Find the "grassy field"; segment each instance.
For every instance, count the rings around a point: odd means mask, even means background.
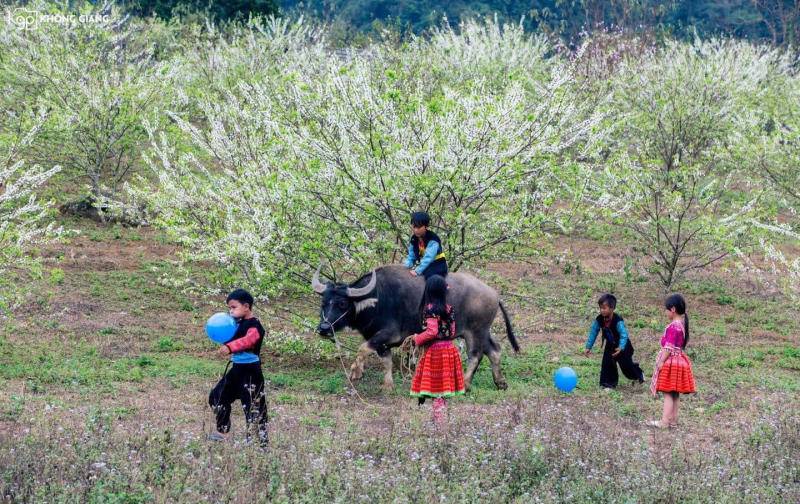
[[[437,432],[430,424],[430,407],[419,408],[407,394],[409,382],[397,371],[393,393],[380,392],[381,367],[372,359],[355,395],[341,370],[355,355],[347,350],[340,356],[332,343],[314,336],[318,299],[311,290],[304,299],[278,299],[256,309],[270,332],[262,357],[268,381],[271,447],[264,453],[244,440],[242,412],[234,411],[233,442],[213,445],[204,439],[214,426],[206,395],[225,367],[201,329],[210,313],[224,310],[223,297],[192,287],[202,269],[185,271],[174,262],[177,251],[155,230],[102,226],[90,221],[70,221],[82,233],[69,242],[41,251],[48,258],[42,277],[31,280],[27,300],[0,328],[0,489],[3,502],[456,502],[800,502],[800,338],[796,307],[721,265],[682,284],[693,326],[690,347],[699,393],[681,401],[680,429],[652,432],[643,423],[660,415],[661,401],[650,398],[645,386],[622,383],[613,393],[599,390],[600,349],[586,359],[580,352],[600,292],[616,292],[640,362],[649,379],[663,326],[660,289],[632,267],[625,252],[586,238],[555,241],[553,255],[526,263],[493,264],[476,274],[498,289],[509,308],[523,350],[515,356],[504,340],[503,366],[510,389],[496,392],[485,360],[467,397],[451,401],[448,432]],[[580,378],[577,391],[566,397],[551,386],[552,371],[563,365],[574,367]],[[360,335],[346,334],[343,341],[349,349],[360,343]],[[505,335],[499,322],[494,334]]]

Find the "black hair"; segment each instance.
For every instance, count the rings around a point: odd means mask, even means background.
[[[243,304],[248,304],[251,309],[253,308],[254,300],[253,296],[245,289],[236,289],[227,296],[226,303],[232,300],[235,300]]]
[[[446,302],[448,286],[444,278],[439,275],[433,275],[426,280],[425,291],[423,297],[423,308],[422,312],[424,325],[424,319],[434,316],[438,316],[446,329],[450,338],[455,335],[449,335],[450,326],[453,314],[452,309],[448,310],[448,306]]]
[[[665,299],[664,304],[665,308],[669,310],[670,309],[675,308],[676,313],[684,316],[684,339],[682,347],[685,348],[689,339],[689,318],[686,312],[686,302],[682,295],[675,293],[670,295]]]
[[[604,293],[598,300],[598,306],[605,304],[612,310],[616,308],[617,300],[615,296],[609,293]]]
[[[430,226],[430,217],[428,213],[422,211],[412,212],[411,219],[411,225],[417,227],[426,226]]]

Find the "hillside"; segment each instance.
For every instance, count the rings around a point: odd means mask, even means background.
[[[628,320],[638,359],[649,378],[663,322],[659,290],[641,278],[625,279],[623,252],[589,239],[558,240],[556,258],[494,265],[477,273],[500,291],[509,307],[523,350],[515,356],[504,342],[503,366],[511,387],[506,393],[494,390],[486,361],[477,373],[472,392],[452,405],[450,434],[444,447],[433,446],[427,412],[406,396],[408,381],[397,371],[395,392],[381,393],[379,362],[372,360],[356,395],[349,389],[333,345],[288,321],[290,312],[303,314],[309,328],[316,323],[316,297],[275,300],[258,311],[271,333],[262,356],[269,385],[272,449],[263,457],[251,458],[251,447],[242,444],[242,413],[234,413],[235,443],[224,446],[208,445],[203,436],[213,426],[206,393],[225,367],[202,332],[204,318],[223,307],[221,296],[189,294],[163,283],[163,273],[176,273],[171,261],[176,251],[156,230],[105,227],[89,221],[71,221],[82,235],[45,253],[53,262],[42,279],[31,284],[28,300],[3,327],[0,336],[0,458],[4,496],[15,502],[48,499],[104,502],[193,501],[200,497],[236,502],[250,498],[288,500],[300,494],[312,500],[347,494],[404,498],[434,489],[470,500],[480,488],[491,502],[525,497],[532,487],[543,501],[559,500],[569,494],[587,499],[618,500],[623,494],[647,501],[657,487],[666,502],[692,494],[697,498],[732,496],[746,486],[755,501],[790,501],[800,496],[797,477],[800,344],[797,321],[786,302],[760,293],[751,283],[719,269],[680,286],[691,304],[693,334],[690,348],[700,392],[683,403],[680,432],[652,432],[642,422],[659,414],[660,402],[650,399],[645,387],[625,384],[611,393],[598,390],[599,352],[586,359],[579,354],[598,293],[612,289],[620,299],[619,312]],[[549,380],[554,369],[565,364],[578,370],[579,388],[571,397],[557,393]],[[419,457],[437,466],[436,477],[416,480]],[[659,470],[674,471],[674,483],[657,483]],[[344,345],[354,348],[360,337],[347,334]],[[345,350],[342,363],[348,365],[354,355]],[[595,485],[610,480],[623,483],[613,486]]]

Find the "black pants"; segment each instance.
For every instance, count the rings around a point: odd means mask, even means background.
[[[260,362],[246,364],[232,364],[230,369],[215,386],[209,394],[209,403],[216,415],[216,425],[219,432],[226,433],[230,431],[231,423],[230,419],[232,403],[238,399],[242,405],[248,427],[257,423],[260,441],[265,444],[267,437],[267,422],[268,422],[264,381]]]
[[[632,358],[634,351],[632,343],[629,339],[625,348],[616,358],[612,356],[616,346],[606,340],[602,361],[600,377],[600,387],[613,388],[617,386],[618,382],[618,377],[617,364],[624,376],[630,380],[641,381],[644,377],[643,372],[638,363],[634,362]]]

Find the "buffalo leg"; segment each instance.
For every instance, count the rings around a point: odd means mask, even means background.
[[[473,376],[478,367],[479,366],[483,356],[483,350],[480,340],[476,341],[474,337],[470,334],[464,334],[464,338],[467,344],[467,356],[468,360],[464,377],[466,391],[470,389]]]
[[[392,372],[391,346],[398,344],[402,336],[395,331],[383,331],[378,333],[360,346],[355,360],[351,366],[350,381],[358,381],[363,376],[365,360],[371,353],[376,352],[383,363],[384,369],[384,376],[383,387],[387,389],[393,389],[394,387]]]
[[[494,383],[499,390],[505,390],[509,387],[503,375],[501,369],[501,365],[500,354],[501,356],[500,346],[488,334],[489,348],[486,354],[490,361],[491,365]]]
[[[387,330],[380,332],[370,339],[371,344],[376,350],[382,362],[384,370],[384,375],[382,387],[385,391],[390,391],[394,390],[393,367],[392,353],[391,348],[400,344],[405,337],[396,330]]]
[[[364,370],[364,362],[368,355],[375,351],[370,347],[369,342],[365,342],[360,345],[355,359],[350,368],[350,381],[357,381],[362,378]]]
[[[384,377],[382,386],[385,391],[390,391],[394,389],[393,372],[393,367],[392,354],[390,349],[387,349],[383,355],[379,355],[383,365],[384,369]]]

